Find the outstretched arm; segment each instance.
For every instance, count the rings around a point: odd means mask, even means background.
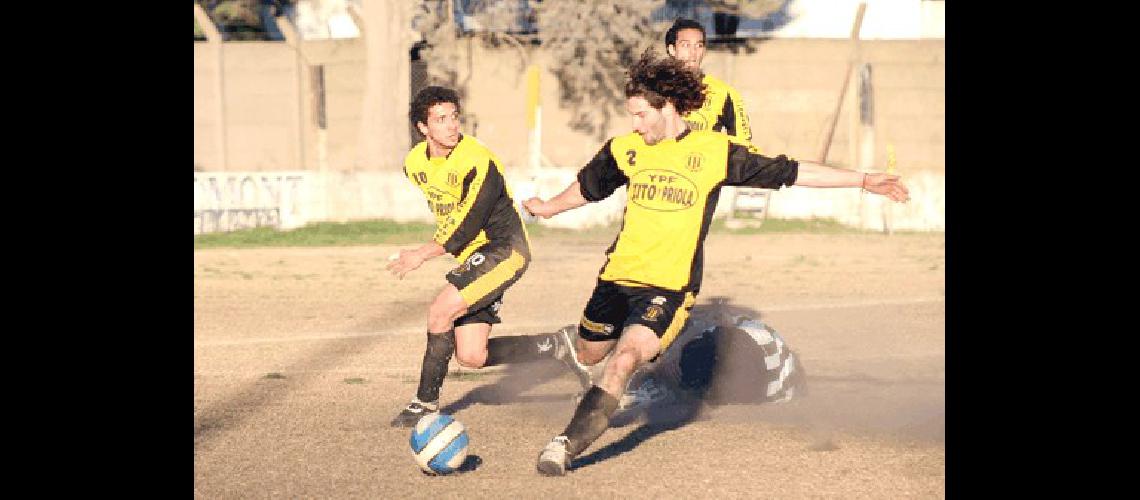
[[[870,192],[886,196],[897,202],[904,202],[909,200],[909,191],[899,180],[899,176],[895,175],[879,173],[867,173],[844,169],[807,161],[799,161],[798,172],[794,185],[813,187],[860,187]]]
[[[576,181],[571,184],[561,193],[547,201],[544,201],[537,197],[533,197],[528,199],[523,202],[523,206],[531,215],[545,218],[549,218],[565,211],[580,207],[589,202],[582,194],[579,181]]]
[[[546,218],[584,205],[589,202],[601,200],[609,196],[619,187],[628,183],[628,179],[617,163],[610,149],[613,139],[610,139],[578,173],[577,179],[561,193],[545,202],[535,196],[523,202],[523,206],[531,215]]]
[[[409,250],[402,250],[388,258],[392,261],[385,268],[400,279],[408,272],[420,267],[424,262],[440,255],[446,254],[445,248],[434,240],[417,248]]]

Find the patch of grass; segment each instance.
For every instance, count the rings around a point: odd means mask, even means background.
[[[222,248],[281,247],[312,246],[340,246],[422,242],[431,238],[434,232],[434,225],[423,223],[401,223],[388,220],[369,220],[342,223],[322,222],[311,224],[292,230],[284,231],[266,227],[254,228],[224,233],[213,233],[194,236],[194,249]]]
[[[446,379],[464,381],[473,381],[482,379],[490,375],[486,372],[478,371],[470,371],[454,370],[447,373]]]
[[[270,372],[263,376],[264,379],[284,379],[287,377],[286,376],[280,373],[276,372]]]
[[[790,265],[799,265],[801,264],[814,267],[819,265],[819,262],[815,258],[805,255],[801,254],[793,257],[790,261]]]
[[[346,378],[342,381],[347,384],[364,384],[366,379],[357,377],[352,377],[354,378]]]
[[[341,223],[321,222],[311,224],[292,230],[284,231],[266,227],[246,229],[231,232],[196,235],[194,239],[194,249],[225,248],[331,246],[341,246],[422,243],[430,239],[434,233],[434,225],[420,222],[401,223],[390,220],[377,219]],[[759,227],[727,228],[723,217],[713,220],[710,233],[742,234],[789,233],[830,234],[884,234],[880,231],[864,230],[845,226],[833,219],[785,219],[767,218]],[[613,238],[620,228],[620,222],[578,230],[545,226],[534,222],[525,224],[531,238],[539,238],[565,236]],[[915,231],[895,231],[895,234],[923,234]]]
[[[838,450],[839,446],[830,438],[821,438],[815,440],[807,446],[809,450],[821,452]]]
[[[726,226],[726,219],[718,218],[713,221],[710,228],[710,233],[741,234],[790,233],[831,234],[860,234],[881,233],[877,231],[863,230],[846,226],[833,219],[816,218],[808,219],[789,219],[767,218],[757,227],[730,228]]]

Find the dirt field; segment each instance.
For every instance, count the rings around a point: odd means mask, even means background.
[[[411,459],[407,430],[388,428],[387,423],[414,393],[423,346],[427,306],[455,261],[438,257],[400,281],[383,272],[387,257],[397,246],[196,251],[194,264],[195,498],[482,498],[708,498],[858,498],[945,498],[945,235],[709,235],[704,284],[698,303],[719,295],[755,309],[800,355],[808,376],[809,396],[786,404],[723,406],[674,424],[639,421],[610,429],[578,458],[568,476],[548,479],[534,471],[538,451],[568,423],[578,383],[555,363],[537,363],[513,369],[460,370],[455,361],[441,393],[441,405],[469,428],[471,455],[480,461],[473,471],[449,477],[424,477]],[[495,335],[534,333],[577,322],[613,236],[578,238],[550,236],[533,240],[535,259],[526,275],[507,294]]]

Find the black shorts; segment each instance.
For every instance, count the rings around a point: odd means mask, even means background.
[[[521,251],[508,243],[497,244],[493,242],[485,245],[474,252],[460,265],[447,273],[444,278],[457,288],[464,301],[468,306],[468,313],[454,321],[455,326],[474,323],[496,324],[502,322],[497,313],[502,304],[503,292],[520,278],[527,268],[530,260],[527,252]]]
[[[589,341],[615,340],[620,338],[623,329],[630,324],[639,324],[650,328],[661,340],[660,348],[662,352],[671,344],[683,327],[695,300],[693,292],[681,292],[652,287],[640,287],[620,285],[609,281],[599,280],[585,308],[579,327],[579,336]]]

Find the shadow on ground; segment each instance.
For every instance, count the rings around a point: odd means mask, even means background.
[[[700,414],[703,403],[697,402],[654,406],[644,414],[644,422],[620,440],[611,443],[591,453],[577,457],[571,463],[571,469],[577,469],[590,466],[633,450],[645,442],[662,433],[681,428],[696,419]],[[615,428],[623,427],[637,420],[637,416],[633,416],[622,419],[612,419],[608,432],[613,432]]]
[[[503,375],[498,381],[480,386],[472,389],[455,401],[442,408],[441,412],[453,415],[475,404],[498,405],[513,403],[557,402],[567,400],[567,395],[523,395],[528,390],[569,373],[561,363],[551,360],[543,360],[529,363],[510,365],[504,365]]]

